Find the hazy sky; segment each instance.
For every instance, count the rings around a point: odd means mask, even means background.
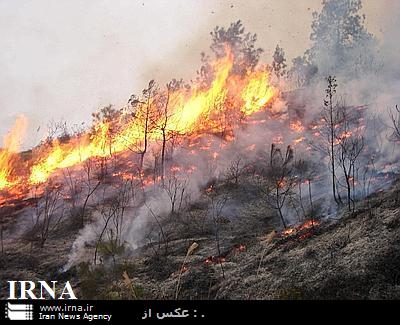
[[[191,78],[199,66],[200,51],[209,50],[210,32],[216,25],[225,26],[241,18],[247,30],[259,34],[258,45],[266,50],[264,58],[268,61],[276,44],[283,46],[289,59],[301,54],[308,45],[312,12],[320,9],[321,0],[108,0],[85,1],[79,0],[0,0],[0,107],[1,113],[0,134],[4,134],[12,124],[17,115],[23,113],[29,118],[29,131],[26,145],[35,145],[43,134],[35,132],[40,125],[44,131],[47,121],[64,119],[71,124],[90,120],[90,113],[107,104],[124,105],[132,92],[139,92],[151,78],[164,82],[172,78]],[[379,37],[383,31],[392,0],[364,0],[368,28]]]

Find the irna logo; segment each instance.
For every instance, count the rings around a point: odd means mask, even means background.
[[[9,289],[9,295],[8,299],[12,300],[17,299],[17,300],[30,299],[43,299],[55,299],[60,300],[69,299],[67,300],[77,299],[74,293],[71,285],[69,281],[60,287],[57,281],[51,281],[51,285],[45,281],[38,281],[38,283],[31,281],[8,281]]]

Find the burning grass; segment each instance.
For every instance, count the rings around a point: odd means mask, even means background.
[[[218,133],[221,128],[225,128],[225,118],[240,117],[244,118],[266,109],[273,99],[279,95],[279,91],[269,82],[269,74],[263,67],[239,76],[231,73],[234,58],[229,48],[226,48],[226,56],[213,63],[214,79],[207,89],[200,89],[196,84],[192,85],[190,89],[184,88],[173,90],[169,88],[160,92],[150,98],[136,99],[131,103],[135,104],[133,117],[128,108],[117,120],[105,121],[95,124],[89,132],[80,134],[63,143],[57,139],[36,149],[34,157],[25,166],[25,173],[15,173],[15,158],[11,153],[16,151],[22,135],[18,133],[26,127],[26,119],[21,117],[17,121],[10,134],[5,140],[5,148],[0,155],[0,189],[11,191],[17,186],[23,183],[30,187],[46,182],[57,170],[69,168],[80,164],[88,159],[109,157],[115,154],[132,150],[140,152],[143,145],[143,139],[152,143],[160,141],[164,137],[170,138],[175,134],[180,134],[189,139],[199,137],[203,133]],[[162,101],[167,98],[168,121],[163,113]],[[213,159],[217,159],[220,152],[212,152]],[[209,146],[202,146],[198,150],[209,150]],[[232,136],[226,136],[225,141],[233,140]],[[142,128],[146,123],[146,129]]]
[[[281,234],[284,237],[286,237],[300,234],[300,239],[303,239],[308,237],[309,236],[305,234],[310,230],[311,230],[320,225],[320,222],[316,220],[312,219],[311,219],[295,227],[291,227],[284,230]],[[306,237],[301,237],[304,236]]]

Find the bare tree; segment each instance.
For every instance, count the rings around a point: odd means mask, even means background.
[[[392,133],[390,137],[391,140],[397,142],[399,142],[400,140],[400,109],[397,104],[394,109],[390,109],[389,112],[389,116],[391,123],[390,128],[392,129]]]
[[[221,248],[221,227],[224,223],[223,210],[228,200],[227,194],[218,196],[213,186],[210,186],[206,191],[208,197],[210,202],[209,209],[209,213],[213,222],[214,228],[214,234],[217,251],[218,261],[220,265],[222,273],[223,278],[225,279],[225,274],[223,266],[221,257],[222,253]]]
[[[1,254],[5,253],[4,252],[4,244],[3,237],[4,231],[4,227],[3,224],[0,228],[0,236],[1,250]]]
[[[173,113],[170,107],[170,98],[172,93],[182,89],[183,85],[183,80],[178,80],[174,79],[166,85],[166,90],[164,94],[158,98],[158,102],[157,104],[159,117],[157,123],[156,128],[160,130],[162,138],[160,165],[162,183],[164,183],[165,172],[165,168],[167,149],[167,145],[169,141],[175,137],[176,130],[172,130],[170,127],[170,120],[173,114]]]
[[[96,243],[94,255],[94,264],[97,264],[97,256],[100,248],[104,256],[105,255],[111,257],[115,266],[116,260],[116,256],[124,251],[124,243],[122,240],[122,235],[124,223],[124,217],[130,202],[130,185],[128,182],[124,182],[115,187],[115,193],[112,199],[108,199],[106,203],[100,209],[100,213],[104,222]]]
[[[166,146],[168,138],[168,123],[170,115],[169,110],[169,104],[171,88],[171,83],[168,83],[166,87],[165,104],[164,102],[163,109],[161,123],[159,127],[161,131],[162,135],[161,161],[161,176],[162,182],[164,182],[165,168],[165,160]]]
[[[133,110],[132,116],[136,123],[136,124],[140,129],[138,133],[139,138],[133,139],[134,143],[128,144],[128,148],[140,155],[140,160],[139,164],[140,170],[143,170],[143,165],[145,156],[147,152],[149,144],[149,138],[153,131],[154,131],[156,118],[155,115],[156,101],[156,97],[158,93],[158,89],[156,84],[154,80],[151,80],[148,85],[142,92],[144,98],[141,101],[136,95],[132,95],[129,102]]]
[[[85,192],[82,206],[80,216],[81,214],[81,225],[83,228],[84,224],[86,215],[86,210],[90,199],[100,186],[104,177],[103,163],[101,163],[101,168],[100,173],[96,174],[94,158],[89,158],[83,163],[84,177],[82,180],[82,186]]]
[[[332,187],[332,193],[335,201],[339,206],[342,202],[340,196],[337,189],[337,182],[336,161],[335,161],[337,154],[337,129],[340,123],[340,116],[338,106],[334,101],[334,97],[336,93],[336,86],[337,88],[336,78],[333,76],[329,76],[327,79],[328,85],[325,90],[326,96],[324,101],[324,105],[321,114],[323,125],[321,130],[322,140],[323,138],[322,150],[328,155],[330,164],[330,168]]]
[[[392,133],[390,135],[390,140],[396,143],[396,144],[400,144],[400,109],[397,104],[394,109],[389,110],[389,115],[391,123],[390,129],[391,128],[392,129]],[[396,181],[396,202],[400,202],[400,183]]]
[[[376,177],[377,171],[375,163],[375,157],[373,154],[369,159],[365,165],[363,169],[362,177],[363,191],[363,195],[364,197],[368,197],[371,193],[371,187],[373,179]]]
[[[288,198],[293,194],[293,190],[296,185],[296,178],[294,166],[294,154],[293,149],[289,146],[288,146],[284,155],[281,150],[273,144],[271,145],[270,160],[263,172],[266,177],[265,181],[261,183],[261,190],[265,194],[268,205],[277,211],[281,220],[283,227],[286,228],[287,226],[283,213],[283,209]]]
[[[236,186],[238,185],[240,176],[245,172],[246,166],[241,156],[236,156],[232,161],[227,171],[226,175],[226,179],[231,182]]]
[[[52,120],[47,124],[47,134],[46,139],[43,141],[48,144],[52,143],[56,139],[62,142],[67,142],[71,137],[70,133],[68,129],[66,121],[62,120],[58,121]]]
[[[167,256],[169,247],[169,237],[165,230],[164,229],[163,224],[161,218],[161,216],[158,216],[146,203],[145,205],[153,218],[154,219],[159,230],[158,242],[159,244],[158,250],[159,249],[161,248],[161,242],[163,242],[164,244],[164,256]],[[150,242],[151,243],[152,241],[152,237],[151,233],[147,235]],[[158,251],[155,251],[156,255],[158,255]]]
[[[180,212],[183,207],[185,200],[185,196],[187,191],[188,179],[179,175],[175,171],[171,171],[166,177],[163,188],[167,195],[170,201],[171,205],[171,215],[173,215]]]
[[[103,240],[103,236],[104,236],[108,228],[109,224],[111,220],[115,214],[115,210],[114,210],[111,205],[110,207],[102,207],[100,211],[101,214],[103,219],[103,226],[97,240],[95,247],[94,258],[93,260],[94,264],[97,264],[97,259],[98,251]]]
[[[73,171],[69,168],[62,169],[64,180],[65,188],[64,199],[69,206],[68,210],[71,218],[75,218],[80,215],[79,202],[81,191],[82,193],[81,179],[73,175]]]
[[[63,218],[64,214],[64,209],[63,202],[61,199],[61,186],[50,181],[46,184],[43,194],[40,194],[40,200],[37,196],[38,201],[34,209],[34,221],[32,229],[32,234],[35,241],[37,241],[39,246],[43,248],[49,236],[58,226]]]
[[[296,161],[294,165],[298,188],[299,204],[305,218],[308,214],[310,217],[310,219],[315,218],[315,211],[314,207],[312,189],[312,185],[315,179],[318,174],[319,168],[312,160],[307,160],[301,159]],[[304,200],[304,196],[308,202],[309,209],[305,208]],[[306,194],[303,193],[303,186],[306,185]]]
[[[339,144],[339,149],[337,154],[339,165],[343,173],[345,184],[348,208],[349,212],[355,212],[355,187],[357,180],[357,161],[364,148],[364,137],[357,127],[357,121],[351,114],[349,108],[344,105],[339,111],[340,115],[340,134],[337,134],[336,142]]]

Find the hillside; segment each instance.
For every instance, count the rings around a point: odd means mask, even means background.
[[[390,188],[372,195],[358,204],[355,213],[351,215],[344,209],[338,212],[337,217],[319,220],[319,225],[288,235],[272,231],[281,227],[275,215],[250,188],[244,188],[246,184],[235,186],[224,184],[215,185],[214,203],[226,197],[235,199],[236,205],[228,210],[230,215],[218,217],[219,231],[219,241],[216,240],[213,224],[208,221],[202,223],[201,219],[207,208],[209,197],[205,194],[194,204],[186,215],[167,217],[161,221],[164,233],[168,235],[167,248],[164,240],[147,244],[134,251],[125,250],[112,258],[105,257],[95,267],[82,262],[63,272],[79,229],[69,222],[61,230],[52,234],[43,249],[18,238],[4,242],[3,252],[0,256],[1,282],[14,278],[38,280],[47,279],[72,282],[79,298],[134,299],[227,299],[400,299],[400,228],[399,181]],[[196,242],[199,246],[184,260],[189,246]],[[8,220],[7,227],[14,228],[16,217]],[[93,247],[87,242],[87,251],[93,254]],[[2,298],[8,294],[2,291]]]

